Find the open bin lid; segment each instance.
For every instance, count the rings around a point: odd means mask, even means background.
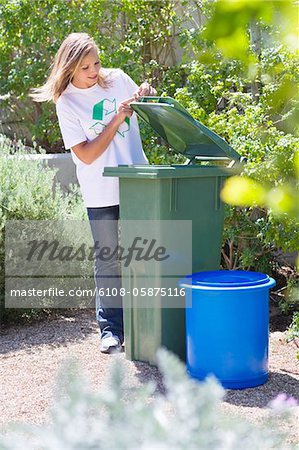
[[[214,132],[192,117],[187,110],[183,107],[175,100],[169,97],[141,97],[140,101],[129,103],[133,110],[159,134],[176,152],[181,154],[190,159],[199,159],[207,161],[212,160],[231,160],[240,162],[241,157],[227,142]]]

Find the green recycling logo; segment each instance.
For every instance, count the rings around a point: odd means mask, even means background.
[[[92,119],[97,121],[91,128],[95,133],[97,135],[101,134],[104,128],[106,127],[107,123],[105,123],[105,117],[111,114],[115,114],[117,112],[116,105],[116,99],[110,100],[106,98],[100,102],[94,105]],[[123,123],[120,126],[117,131],[118,134],[124,138],[126,133],[130,130],[130,119],[127,117]]]

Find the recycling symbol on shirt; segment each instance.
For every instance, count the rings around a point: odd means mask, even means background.
[[[111,114],[115,114],[117,110],[116,107],[116,99],[110,100],[106,98],[100,102],[94,105],[92,118],[97,121],[91,128],[96,133],[94,134],[99,135],[107,125],[105,118]],[[130,118],[126,117],[124,122],[120,125],[117,132],[120,136],[124,138],[126,133],[130,130]]]

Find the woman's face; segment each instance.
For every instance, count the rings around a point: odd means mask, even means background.
[[[83,58],[79,66],[75,72],[72,81],[73,85],[79,88],[85,89],[90,87],[96,84],[98,75],[100,68],[100,63],[97,52],[94,48]]]

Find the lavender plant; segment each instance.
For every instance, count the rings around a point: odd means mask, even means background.
[[[259,426],[225,416],[220,409],[220,402],[225,392],[215,379],[209,378],[205,383],[197,383],[186,375],[184,366],[176,357],[161,348],[158,353],[159,368],[163,372],[166,395],[155,394],[155,385],[150,383],[138,388],[128,390],[124,385],[124,370],[118,357],[114,362],[109,378],[109,387],[99,393],[94,393],[75,365],[67,363],[60,374],[57,388],[55,405],[52,410],[50,423],[40,426],[26,425],[16,425],[4,435],[0,436],[0,450],[12,450],[20,447],[43,450],[65,449],[70,450],[119,449],[137,449],[147,450],[155,448],[164,449],[197,449],[206,450],[225,449],[229,450],[250,449],[286,449],[297,448],[286,444],[286,435],[280,431],[281,415],[276,411],[291,414],[287,405],[294,406],[295,401],[282,396],[274,401],[272,411],[267,422]],[[151,396],[155,397],[149,402]]]

